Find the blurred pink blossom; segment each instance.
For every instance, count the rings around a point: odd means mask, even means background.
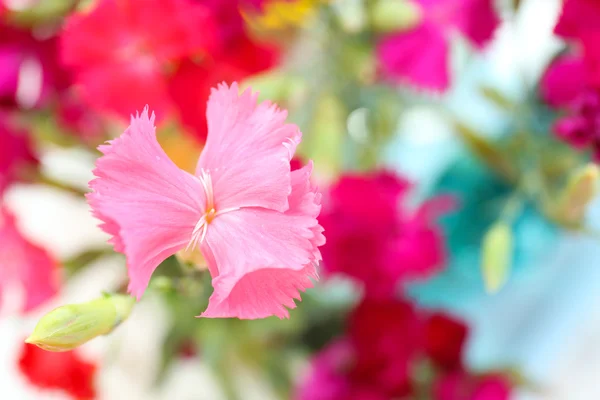
[[[22,311],[31,311],[53,297],[59,291],[59,272],[57,264],[50,254],[42,248],[31,242],[22,235],[17,227],[15,218],[5,207],[0,205],[0,293],[4,295],[10,293],[10,289],[18,289],[23,295]]]
[[[437,91],[445,91],[450,86],[450,40],[454,31],[458,31],[468,39],[479,49],[483,48],[491,39],[500,21],[494,7],[494,0],[417,0],[417,4],[420,5],[422,17],[420,24],[410,30],[394,33],[382,39],[378,46],[378,55],[384,70],[391,77],[402,80],[421,88]]]
[[[438,215],[447,211],[453,204],[452,200],[444,197],[430,200],[414,211],[410,211],[401,205],[411,187],[409,182],[389,172],[377,172],[364,175],[346,175],[330,188],[324,199],[324,208],[319,220],[327,233],[328,241],[322,249],[324,268],[328,274],[340,274],[348,276],[363,284],[367,296],[389,297],[394,293],[399,284],[409,281],[428,277],[442,268],[445,261],[444,238],[435,221]]]

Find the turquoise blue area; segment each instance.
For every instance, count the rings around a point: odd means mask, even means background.
[[[465,156],[456,161],[438,181],[431,194],[454,194],[460,200],[460,209],[442,218],[440,222],[445,233],[448,250],[448,262],[445,270],[434,278],[424,283],[412,285],[409,290],[410,295],[424,306],[449,309],[459,313],[471,313],[482,304],[482,300],[489,296],[484,289],[481,272],[481,240],[491,225],[497,221],[507,200],[512,193],[512,189],[493,174],[475,159]],[[513,225],[515,247],[510,277],[507,286],[512,285],[516,281],[536,272],[531,270],[538,267],[536,261],[557,237],[557,230],[530,204],[525,204]]]

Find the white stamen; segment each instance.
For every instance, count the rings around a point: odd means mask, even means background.
[[[208,226],[211,221],[218,216],[229,212],[239,210],[239,207],[228,208],[215,212],[214,203],[214,193],[212,183],[212,179],[209,173],[203,170],[201,170],[198,177],[204,189],[206,197],[205,213],[199,220],[194,227],[190,241],[184,251],[193,250],[204,241],[208,230]],[[211,216],[207,221],[207,216]]]

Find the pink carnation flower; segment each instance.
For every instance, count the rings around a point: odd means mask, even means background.
[[[319,221],[328,233],[328,243],[322,248],[325,270],[330,274],[342,274],[353,278],[364,285],[367,296],[387,297],[392,295],[399,284],[406,281],[429,277],[443,266],[445,259],[444,239],[441,232],[434,222],[436,215],[447,210],[454,202],[446,198],[435,199],[422,205],[420,209],[413,212],[401,209],[400,204],[411,186],[408,182],[388,172],[380,172],[369,175],[345,175],[329,191],[324,202],[324,209]]]
[[[174,107],[168,93],[168,70],[181,60],[193,56],[201,56],[212,46],[214,29],[208,8],[192,0],[163,0],[150,3],[145,0],[100,0],[92,11],[74,13],[68,19],[62,35],[62,62],[74,71],[76,83],[81,87],[85,100],[99,110],[115,112],[125,118],[129,116],[132,110],[139,109],[149,102],[163,116]]]
[[[444,91],[449,87],[450,83],[449,61],[450,41],[453,31],[459,31],[479,49],[483,48],[491,39],[495,30],[499,24],[499,19],[494,9],[493,0],[417,0],[422,12],[422,22],[414,28],[408,31],[399,32],[386,37],[378,44],[378,54],[385,72],[393,77],[401,79],[420,87],[437,91]]]
[[[27,240],[18,230],[14,216],[4,207],[0,205],[0,294],[6,294],[8,288],[18,288],[23,295],[22,304],[23,311],[29,311],[39,306],[54,296],[57,292],[59,287],[58,270],[56,262],[45,250]]]
[[[95,215],[105,223],[101,227],[113,237],[112,242],[116,250],[126,255],[130,280],[129,291],[138,298],[143,294],[153,272],[164,259],[183,249],[191,251],[198,247],[207,260],[214,290],[203,317],[234,317],[250,319],[272,316],[288,317],[287,308],[295,308],[294,299],[300,299],[299,293],[312,285],[310,278],[317,279],[316,264],[321,258],[318,248],[325,240],[316,218],[320,211],[320,195],[309,181],[312,165],[290,172],[290,161],[301,138],[301,133],[296,126],[285,123],[287,113],[269,102],[256,103],[257,95],[249,90],[238,96],[238,87],[235,83],[230,87],[224,84],[213,90],[208,102],[207,115],[209,132],[207,142],[199,160],[195,176],[181,170],[167,157],[156,141],[153,115],[149,117],[147,108],[140,116],[132,118],[130,126],[122,136],[99,148],[104,155],[97,162],[96,179],[89,184],[94,191],[87,196]]]

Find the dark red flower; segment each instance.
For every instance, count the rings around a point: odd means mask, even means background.
[[[466,324],[445,314],[437,313],[429,317],[425,325],[425,351],[429,358],[442,368],[449,369],[456,369],[462,367],[462,357],[464,345],[468,334],[468,328]]]
[[[75,351],[57,353],[43,350],[34,345],[24,343],[19,361],[19,369],[32,385],[42,389],[56,389],[64,391],[74,398],[80,400],[96,398],[96,392],[94,380],[97,368],[94,364],[81,359]]]
[[[510,382],[504,377],[498,374],[490,374],[481,376],[471,375],[462,370],[458,370],[439,377],[435,383],[433,389],[433,400],[508,400],[512,391]]]
[[[389,298],[383,299],[365,298],[349,315],[346,335],[330,344],[313,359],[311,373],[299,389],[297,399],[303,400],[382,400],[412,398],[419,391],[427,390],[435,400],[506,400],[511,390],[510,381],[500,374],[474,375],[464,369],[461,360],[468,328],[461,322],[441,313],[430,314],[426,311],[419,309],[406,300]],[[420,367],[428,368],[430,379],[424,382]]]
[[[354,364],[349,373],[350,380],[366,382],[367,386],[378,387],[392,398],[406,395],[411,392],[411,367],[422,354],[423,342],[423,320],[411,303],[405,301],[392,299],[380,300],[364,299],[349,317],[348,335],[349,340],[355,350]]]

